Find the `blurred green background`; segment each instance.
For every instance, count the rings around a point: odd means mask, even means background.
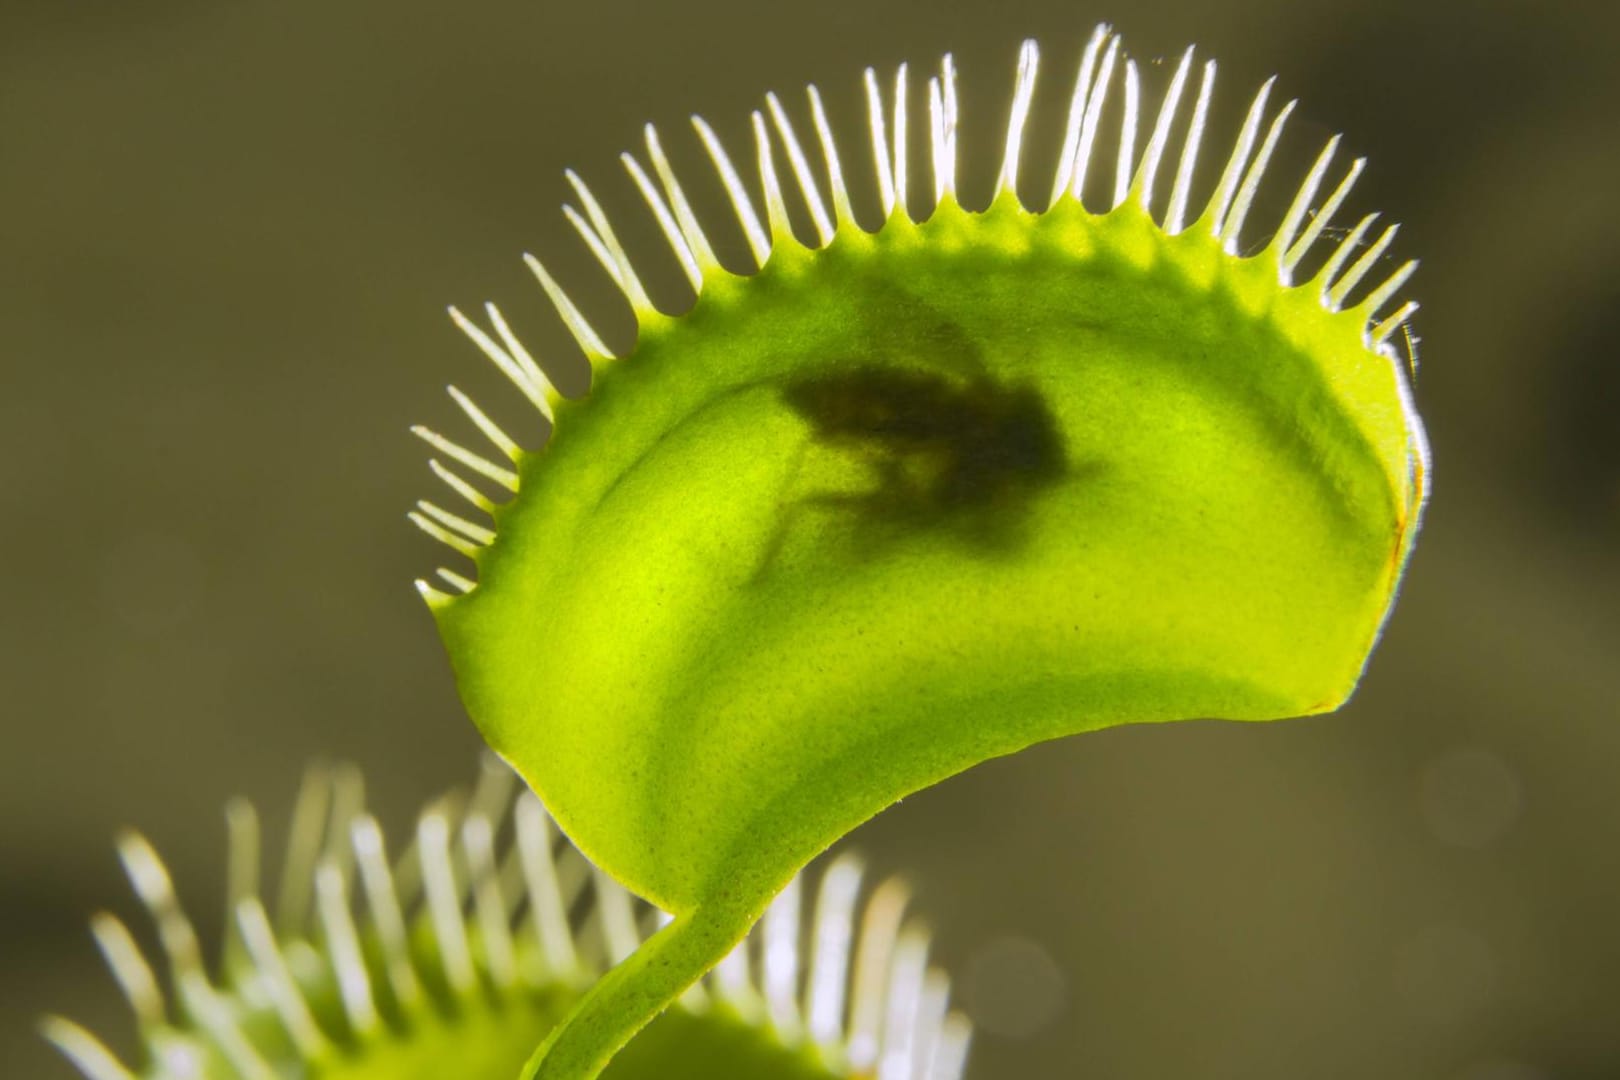
[[[402,826],[417,801],[471,775],[479,740],[460,712],[431,622],[408,583],[440,559],[402,514],[434,485],[408,423],[456,427],[440,385],[452,379],[482,400],[510,401],[442,312],[496,298],[544,355],[561,355],[564,339],[517,255],[538,250],[596,305],[607,293],[559,214],[565,165],[577,166],[626,220],[642,221],[614,156],[657,120],[680,163],[697,163],[683,118],[703,112],[737,148],[760,92],[818,81],[843,121],[859,120],[859,71],[955,51],[963,77],[966,168],[983,191],[1021,37],[1047,46],[1037,126],[1056,123],[1078,51],[1095,20],[1114,20],[1135,57],[1174,56],[1190,41],[1221,61],[1219,130],[1268,74],[1302,103],[1282,177],[1293,177],[1333,130],[1373,162],[1354,203],[1406,223],[1396,251],[1421,257],[1422,404],[1435,445],[1435,500],[1400,606],[1356,700],[1336,716],[1261,727],[1198,723],[1091,734],[987,765],[893,809],[855,837],[880,868],[910,868],[979,1031],[974,1077],[1557,1080],[1620,1076],[1620,199],[1620,6],[1605,3],[1239,0],[1140,0],[1116,6],[1039,1],[594,4],[6,0],[0,11],[0,545],[6,564],[0,631],[0,1059],[8,1076],[71,1076],[31,1030],[40,1010],[64,1011],[127,1047],[129,1024],[84,925],[103,906],[140,921],[109,846],[115,828],[135,823],[167,854],[198,921],[218,927],[225,798],[249,794],[279,827],[304,761],[317,754],[362,763],[384,818]]]

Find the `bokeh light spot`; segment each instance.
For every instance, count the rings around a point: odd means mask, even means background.
[[[197,550],[181,537],[152,532],[135,532],[123,538],[103,557],[102,582],[106,606],[138,634],[161,635],[177,628],[193,613],[203,595],[204,567]]]
[[[970,957],[962,984],[964,1003],[975,1025],[984,1032],[1012,1039],[1028,1039],[1052,1023],[1064,1009],[1068,992],[1062,972],[1046,949],[1025,937],[1005,936],[992,939]]]
[[[1394,983],[1399,1002],[1414,1019],[1436,1023],[1453,1023],[1467,1019],[1487,1004],[1495,992],[1497,980],[1497,963],[1491,947],[1475,933],[1457,925],[1437,925],[1420,931],[1397,949],[1394,960]]]
[[[1492,1059],[1473,1063],[1456,1074],[1455,1080],[1550,1080],[1550,1074],[1544,1070],[1518,1061],[1503,1059]]]
[[[1462,747],[1443,754],[1427,766],[1420,781],[1420,805],[1423,818],[1430,832],[1444,844],[1480,850],[1499,838],[1520,816],[1523,806],[1522,790],[1518,777],[1497,755],[1480,747]]]

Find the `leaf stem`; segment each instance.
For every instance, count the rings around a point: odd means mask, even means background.
[[[527,1062],[519,1080],[592,1080],[604,1070],[615,1054],[691,985],[719,963],[746,936],[760,912],[740,911],[723,905],[701,908],[681,915],[644,942],[639,949],[600,979],[548,1036]]]

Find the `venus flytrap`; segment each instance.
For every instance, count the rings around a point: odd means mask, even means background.
[[[593,367],[589,397],[564,400],[496,308],[454,320],[551,427],[546,445],[526,450],[469,396],[449,391],[493,454],[419,427],[435,473],[465,506],[420,502],[413,521],[469,561],[422,583],[472,719],[535,791],[511,804],[497,781],[425,811],[410,849],[391,861],[350,780],[318,779],[301,805],[274,913],[259,898],[254,817],[232,812],[231,937],[214,976],[154,854],[136,837],[120,845],[138,892],[155,917],[175,992],[166,996],[120,923],[99,916],[96,934],[140,1020],[152,1077],[595,1077],[956,1077],[967,1040],[893,884],[871,893],[855,944],[856,871],[843,860],[827,868],[806,930],[797,873],[837,838],[899,798],[988,758],[1079,730],[1192,717],[1262,720],[1336,709],[1352,692],[1393,600],[1427,497],[1428,454],[1406,363],[1392,343],[1417,306],[1399,296],[1415,264],[1385,264],[1394,229],[1334,225],[1363,162],[1342,163],[1331,139],[1256,253],[1249,218],[1293,103],[1274,109],[1267,82],[1224,156],[1204,146],[1215,68],[1184,53],[1152,108],[1135,63],[1105,26],[1083,48],[1053,173],[1031,178],[1022,164],[1040,54],[1024,44],[988,206],[970,211],[957,200],[959,95],[948,56],[914,103],[908,71],[865,77],[867,122],[857,138],[836,134],[814,87],[803,104],[767,95],[744,169],[702,119],[693,124],[731,213],[701,221],[655,130],[622,161],[697,301],[679,317],[659,311],[594,191],[573,172],[567,218],[625,298],[640,329],[633,352],[618,358],[540,260],[526,263]],[[46,1030],[91,1080],[128,1080],[133,1074],[81,1028],[53,1019]],[[716,256],[718,229],[742,241],[754,265],[734,274]],[[789,227],[790,200],[814,231],[807,245]],[[881,208],[872,231],[856,220],[855,202]],[[584,856],[549,842],[553,819]],[[925,160],[908,152],[920,124]]]
[[[539,1048],[525,1075],[560,1080],[594,1076],[642,1025],[729,952],[794,873],[831,842],[897,799],[981,761],[1053,737],[1123,723],[1201,717],[1258,720],[1333,710],[1350,695],[1388,611],[1426,499],[1427,453],[1405,366],[1391,343],[1417,305],[1398,297],[1415,264],[1384,266],[1393,227],[1373,237],[1371,216],[1317,254],[1363,163],[1339,166],[1331,139],[1259,253],[1242,258],[1249,215],[1293,104],[1273,108],[1269,81],[1256,96],[1210,195],[1194,194],[1216,69],[1184,53],[1156,110],[1145,108],[1138,69],[1106,27],[1083,50],[1054,174],[1036,186],[1020,175],[1039,52],[1023,46],[993,197],[981,212],[957,201],[958,84],[949,57],[926,85],[926,111],[914,113],[904,66],[891,83],[867,72],[868,128],[859,140],[835,136],[815,88],[807,93],[809,123],[773,93],[752,117],[754,188],[707,124],[693,122],[731,204],[730,220],[700,222],[654,131],[624,163],[697,298],[686,315],[660,312],[591,188],[570,172],[580,208],[564,212],[629,303],[640,331],[632,354],[618,359],[538,259],[526,261],[594,369],[588,398],[565,401],[492,305],[484,326],[453,312],[458,324],[554,427],[546,446],[527,451],[458,391],[451,393],[498,453],[492,458],[419,428],[438,452],[510,496],[498,502],[438,460],[433,467],[473,509],[458,513],[424,501],[412,519],[477,567],[418,584],[434,613],[471,717],[595,863],[674,919],[598,983]],[[710,230],[739,230],[756,264],[745,277],[719,264]],[[856,222],[846,178],[866,174],[884,219],[873,233]],[[815,234],[808,246],[789,227],[788,199],[800,202]],[[908,129],[926,126],[928,161],[912,161]],[[912,200],[925,176],[934,194],[926,218]],[[1019,200],[1032,185],[1051,192],[1039,210]]]
[[[490,759],[471,793],[453,793],[426,806],[409,843],[391,855],[381,826],[366,810],[357,770],[312,767],[298,798],[275,891],[262,888],[259,815],[243,800],[228,806],[227,931],[217,964],[211,962],[155,849],[134,831],[119,838],[119,856],[157,931],[165,972],[157,974],[126,924],[107,912],[92,919],[93,934],[137,1020],[144,1061],[132,1072],[92,1034],[66,1018],[48,1018],[42,1029],[89,1080],[439,1080],[510,1080],[534,1046],[606,968],[632,954],[661,918],[560,840],[542,805],[527,791],[514,799],[512,772]],[[809,890],[796,881],[777,901],[757,931],[614,1062],[606,1075],[622,1080],[830,1080],[875,1074],[958,1080],[971,1033],[964,1018],[948,1009],[949,979],[928,964],[928,932],[908,911],[907,889],[898,878],[867,887],[859,860],[846,854],[825,865]]]

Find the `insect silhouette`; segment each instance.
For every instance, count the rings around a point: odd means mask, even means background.
[[[828,449],[863,465],[868,483],[856,490],[812,490],[790,501],[765,565],[775,557],[791,528],[809,511],[826,510],[848,521],[865,554],[874,553],[881,543],[923,529],[944,529],[985,554],[1007,549],[1018,540],[1018,527],[1032,495],[1065,473],[1065,453],[1057,421],[1034,386],[1003,384],[982,373],[965,378],[909,367],[869,363],[788,381],[782,389],[782,401],[811,428],[806,454]]]
[[[1063,468],[1062,444],[1055,421],[1033,386],[1002,387],[983,375],[959,384],[940,374],[892,367],[864,366],[841,373],[797,380],[785,389],[784,400],[811,424],[818,441],[864,449],[872,455],[885,484],[900,503],[918,510],[940,512],[989,504],[1013,490],[1055,478]]]

